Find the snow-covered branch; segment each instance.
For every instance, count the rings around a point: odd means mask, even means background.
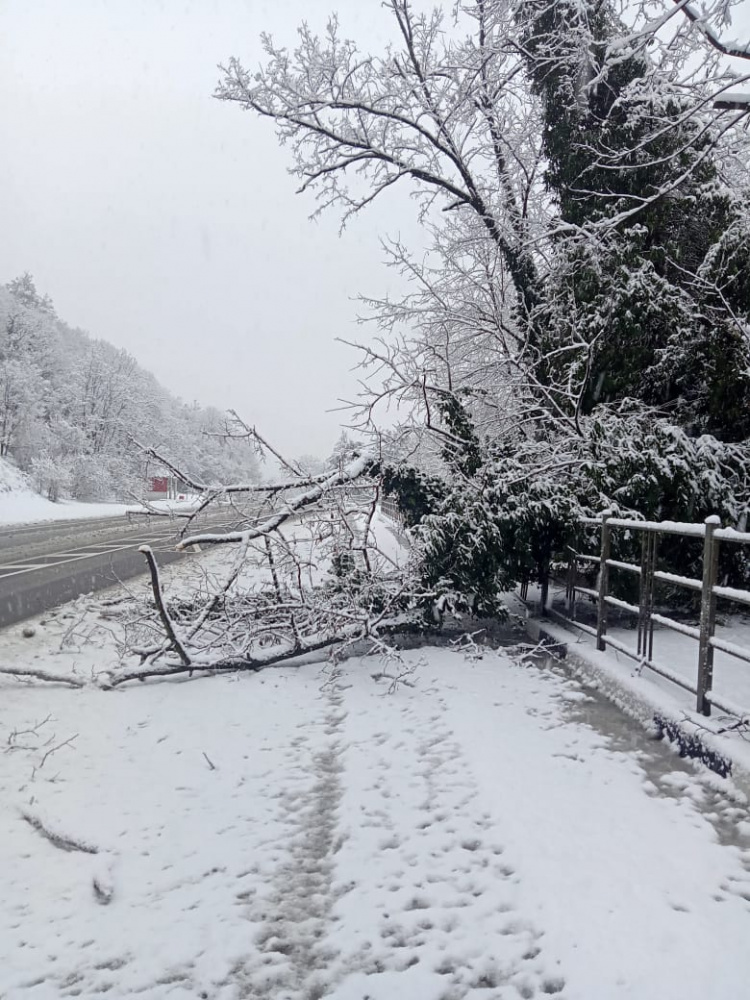
[[[197,672],[251,671],[330,650],[334,655],[360,641],[376,639],[384,629],[398,628],[406,608],[416,597],[407,560],[400,560],[392,531],[380,513],[380,458],[377,446],[354,450],[343,456],[337,469],[311,483],[300,475],[295,491],[271,494],[256,524],[247,520],[240,530],[201,534],[184,539],[179,547],[184,550],[198,544],[237,545],[237,555],[225,577],[179,597],[164,587],[152,551],[142,548],[151,572],[152,598],[137,615],[128,608],[128,649],[141,663],[108,677],[106,684],[113,687],[131,680]],[[284,459],[282,467],[295,468]]]
[[[746,60],[750,60],[750,39],[744,42],[734,40],[724,41],[712,27],[707,17],[697,9],[694,4],[685,0],[672,0],[685,16],[697,29],[709,45],[724,56]]]
[[[293,516],[321,500],[330,490],[354,481],[377,467],[378,457],[376,452],[367,452],[358,456],[341,469],[317,480],[300,494],[287,499],[279,510],[257,525],[234,532],[197,534],[183,539],[178,545],[178,549],[183,550],[193,545],[244,543],[263,537],[277,530]],[[269,486],[268,493],[292,487],[282,486]],[[299,487],[300,483],[294,485]]]

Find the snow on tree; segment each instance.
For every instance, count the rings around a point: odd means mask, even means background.
[[[38,292],[32,276],[28,271],[7,283],[5,287],[17,301],[26,307],[36,309],[54,317],[55,311],[51,298],[47,295],[41,296]]]
[[[627,29],[606,4],[525,3],[524,42],[534,86],[543,98],[547,185],[557,198],[561,222],[575,230],[557,241],[542,318],[548,349],[572,343],[571,328],[586,330],[589,351],[577,377],[584,378],[583,401],[587,412],[598,402],[634,398],[669,410],[681,424],[731,440],[745,439],[750,431],[750,385],[746,370],[750,230],[747,226],[750,190],[730,189],[720,174],[720,158],[737,145],[748,152],[746,137],[730,140],[721,134],[737,119],[724,123],[707,101],[717,82],[695,80],[687,91],[683,79],[692,48],[657,64],[647,50],[627,42]],[[557,366],[545,363],[546,374]]]
[[[435,596],[420,592],[408,559],[401,563],[394,556],[392,535],[379,510],[382,487],[381,460],[376,447],[361,448],[341,459],[338,466],[312,478],[297,470],[254,429],[236,420],[233,435],[245,434],[259,448],[281,461],[289,475],[272,483],[236,482],[215,488],[196,479],[151,449],[149,453],[212,502],[220,496],[245,498],[244,511],[233,509],[234,530],[197,531],[189,521],[184,527],[179,549],[216,546],[235,551],[222,578],[214,576],[190,598],[172,598],[165,592],[154,555],[146,546],[142,549],[151,573],[153,600],[144,605],[139,616],[129,607],[129,650],[140,657],[140,666],[114,675],[111,684],[181,673],[256,670],[300,656],[327,651],[335,657],[364,644],[390,657],[397,657],[389,642],[393,633],[418,629],[423,601]]]
[[[87,500],[141,495],[148,471],[141,452],[133,445],[133,437],[147,438],[179,458],[200,475],[216,481],[241,474],[254,478],[258,470],[253,448],[239,441],[233,449],[221,446],[225,417],[215,410],[186,405],[166,392],[127,352],[65,325],[56,315],[48,296],[40,296],[29,273],[0,287],[0,455],[7,456],[28,473],[41,491],[56,498],[68,494]]]
[[[363,429],[376,427],[379,402],[411,409],[401,428],[402,453],[421,458],[391,469],[387,482],[413,515],[428,581],[474,593],[534,572],[542,576],[579,515],[614,503],[635,514],[670,509],[682,517],[698,513],[697,485],[711,483],[703,498],[729,517],[742,517],[750,480],[747,441],[750,430],[750,186],[746,104],[720,100],[739,84],[726,52],[745,58],[747,45],[718,43],[734,3],[716,3],[703,10],[681,3],[479,0],[427,13],[406,0],[384,2],[399,39],[382,54],[365,54],[343,37],[335,16],[322,38],[303,25],[294,51],[263,38],[269,61],[257,72],[248,72],[237,57],[227,64],[216,96],[274,121],[280,140],[290,147],[301,190],[315,192],[319,211],[337,207],[345,221],[394,184],[407,184],[418,200],[431,245],[427,257],[392,242],[389,258],[411,280],[413,290],[400,301],[371,302],[382,338],[364,344],[363,366],[372,379],[359,403]],[[631,456],[643,448],[644,489],[634,489]],[[676,447],[685,461],[671,462]]]

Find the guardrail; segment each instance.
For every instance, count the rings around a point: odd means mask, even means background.
[[[750,534],[722,527],[718,516],[709,517],[703,524],[665,521],[651,522],[616,518],[605,513],[599,518],[582,518],[580,523],[601,528],[601,541],[599,554],[581,553],[570,547],[566,593],[568,616],[563,616],[581,630],[595,636],[597,649],[604,650],[610,647],[636,660],[644,666],[695,695],[697,712],[710,716],[712,705],[732,715],[745,715],[749,713],[712,692],[715,649],[719,650],[750,664],[750,649],[716,637],[716,607],[719,598],[750,606],[750,591],[718,585],[719,552],[722,543],[750,545]],[[697,680],[695,685],[653,658],[655,624],[693,638],[698,643]],[[703,541],[702,580],[657,570],[659,538],[665,534]],[[654,611],[654,590],[658,583],[681,587],[701,594],[700,622],[697,629]],[[616,529],[642,533],[640,565],[611,559],[612,534]],[[614,608],[637,617],[637,646],[635,651],[607,633],[609,608]],[[639,605],[617,598],[610,591],[610,572],[613,568],[639,577]],[[596,602],[597,620],[596,628],[575,620],[577,595],[588,596]],[[581,563],[598,566],[598,583],[595,588],[579,585],[577,581]]]

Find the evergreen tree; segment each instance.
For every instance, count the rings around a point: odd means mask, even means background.
[[[543,147],[548,159],[546,181],[557,202],[562,222],[577,234],[559,239],[539,324],[544,334],[543,356],[573,340],[572,329],[585,330],[590,352],[576,375],[581,381],[584,413],[600,403],[632,398],[662,409],[693,433],[710,433],[723,440],[738,441],[750,436],[750,387],[747,332],[750,327],[750,198],[747,191],[733,193],[722,183],[713,147],[717,130],[702,105],[705,94],[685,95],[641,48],[628,54],[614,44],[629,34],[607,2],[547,1],[523,4],[523,42],[531,77],[544,109]],[[544,363],[541,370],[546,381],[564,377]]]

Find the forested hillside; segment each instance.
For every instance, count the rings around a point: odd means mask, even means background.
[[[0,287],[0,455],[28,473],[33,487],[53,499],[66,495],[85,500],[123,498],[142,491],[146,476],[162,471],[147,463],[132,439],[157,447],[202,481],[255,478],[258,469],[252,447],[240,441],[224,447],[217,436],[224,426],[224,415],[217,410],[186,404],[169,393],[130,354],[67,324],[57,316],[50,298],[39,294],[30,275],[26,274]]]

